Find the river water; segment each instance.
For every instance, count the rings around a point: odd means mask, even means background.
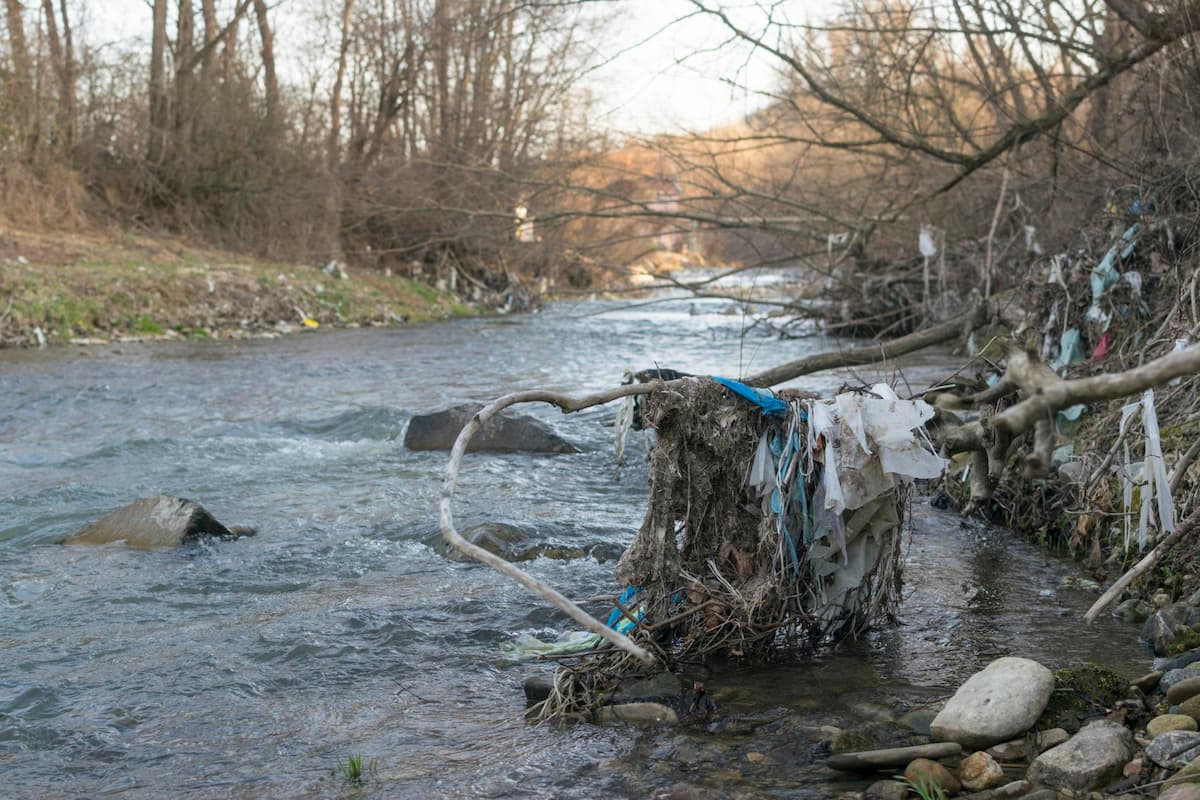
[[[1059,584],[1074,568],[1004,533],[917,505],[907,558],[907,587],[899,621],[821,658],[753,667],[717,664],[708,682],[729,725],[722,731],[530,726],[522,721],[524,678],[546,665],[497,666],[500,645],[526,631],[550,637],[570,628],[561,616],[484,566],[447,561],[430,546],[444,453],[409,453],[401,443],[410,414],[541,385],[579,392],[612,386],[625,369],[655,365],[732,376],[838,345],[823,337],[785,341],[741,333],[748,321],[716,302],[682,301],[633,308],[592,300],[521,317],[459,320],[401,329],[324,332],[275,340],[167,343],[0,354],[0,798],[642,798],[683,782],[731,797],[828,797],[847,784],[819,764],[818,726],[863,726],[942,695],[999,654],[1026,655],[1055,668],[1094,659],[1133,673],[1147,663],[1133,628],[1105,620],[1087,629],[1079,618],[1094,596]],[[584,450],[573,456],[471,455],[466,462],[455,509],[460,526],[496,519],[530,528],[537,539],[569,546],[628,543],[645,507],[646,471],[639,444],[620,476],[612,466],[610,408],[569,416],[533,409]],[[257,537],[166,552],[60,546],[63,537],[112,508],[161,492],[197,499],[226,524],[253,524]],[[612,592],[612,562],[541,560],[526,565],[533,573],[577,598]],[[803,385],[828,392],[845,381],[926,383],[949,371],[950,358],[935,353],[885,375],[869,370],[808,378]],[[350,786],[334,769],[354,753],[371,767],[362,787]]]

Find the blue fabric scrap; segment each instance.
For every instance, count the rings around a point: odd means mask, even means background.
[[[735,380],[713,376],[713,380],[721,384],[736,394],[759,406],[763,415],[767,416],[786,417],[789,410],[789,405],[769,392],[757,389]]]

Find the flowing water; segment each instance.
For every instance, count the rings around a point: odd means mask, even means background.
[[[628,309],[612,302],[559,304],[529,317],[460,320],[392,330],[353,330],[235,343],[168,343],[0,353],[0,798],[596,798],[649,797],[681,781],[734,797],[827,797],[843,784],[819,762],[819,725],[861,726],[947,693],[971,672],[1001,654],[1027,655],[1054,667],[1094,659],[1133,672],[1146,663],[1133,628],[1106,621],[1085,629],[1079,620],[1092,596],[1058,586],[1073,568],[1010,536],[919,505],[908,549],[906,595],[898,623],[815,660],[754,667],[718,665],[708,679],[726,723],[707,730],[529,726],[522,721],[522,680],[546,665],[497,666],[500,645],[525,631],[550,637],[570,628],[560,615],[486,567],[446,560],[431,545],[444,453],[408,453],[401,443],[410,414],[540,385],[580,392],[612,386],[627,367],[661,366],[732,376],[837,345],[823,337],[784,341],[740,333],[748,322],[717,303],[682,301]],[[584,449],[571,456],[471,455],[463,472],[456,512],[460,527],[492,519],[519,524],[540,540],[568,546],[627,543],[641,520],[647,476],[639,445],[620,476],[611,465],[611,408],[567,417],[548,409],[532,409]],[[257,526],[255,538],[162,552],[60,546],[63,537],[112,508],[162,492],[199,500],[224,523]],[[541,559],[527,564],[532,573],[578,598],[612,592],[612,561]],[[803,385],[828,392],[846,380],[926,383],[949,371],[949,357],[935,355],[907,363],[901,375],[864,371],[808,378]],[[370,767],[365,784],[355,788],[334,770],[355,753]]]

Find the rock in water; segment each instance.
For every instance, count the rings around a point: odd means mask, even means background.
[[[1050,670],[1034,661],[1022,658],[1006,657],[996,660],[967,680],[958,690],[930,725],[934,740],[958,742],[965,747],[980,749],[1015,738],[1032,727],[1045,708],[1054,689],[1054,677]]]
[[[469,452],[481,451],[502,452],[530,452],[556,454],[578,453],[579,449],[555,433],[548,425],[532,417],[512,415],[502,412],[487,422],[472,439],[467,448]],[[483,406],[467,404],[432,413],[413,416],[407,429],[404,444],[407,449],[417,451],[450,450],[461,430]]]
[[[825,763],[831,768],[843,771],[856,772],[867,772],[905,766],[916,759],[935,759],[955,756],[961,754],[961,748],[956,742],[930,744],[848,753],[842,753],[831,756]]]
[[[1085,726],[1067,742],[1043,753],[1031,765],[1027,777],[1033,783],[1060,789],[1085,791],[1104,785],[1121,776],[1123,768],[1133,753],[1132,735],[1123,725],[1107,720],[1099,720]]]
[[[158,497],[141,499],[108,514],[77,532],[65,540],[64,544],[100,545],[123,541],[130,547],[141,549],[169,548],[204,538],[230,539],[253,534],[253,529],[236,526],[227,529],[199,504],[186,499],[163,495]]]

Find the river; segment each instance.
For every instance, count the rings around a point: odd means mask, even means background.
[[[457,320],[406,328],[322,332],[272,340],[134,344],[0,354],[0,798],[643,798],[682,782],[732,797],[827,797],[847,784],[819,764],[818,726],[861,726],[949,692],[966,676],[1000,654],[1027,655],[1055,668],[1093,659],[1135,673],[1148,663],[1133,628],[1106,619],[1084,628],[1080,617],[1094,596],[1059,584],[1075,568],[1008,534],[917,504],[907,555],[906,593],[898,622],[819,658],[760,666],[716,665],[709,681],[723,717],[740,722],[722,731],[530,726],[522,722],[524,678],[545,665],[497,666],[500,645],[525,631],[550,636],[569,628],[563,617],[486,567],[448,561],[430,547],[444,453],[407,453],[402,438],[410,414],[539,385],[579,392],[612,386],[626,369],[655,365],[732,376],[838,345],[822,337],[784,341],[742,332],[748,322],[718,301],[681,301],[629,308],[614,300],[557,304],[536,315]],[[507,520],[559,545],[626,544],[641,521],[647,476],[639,443],[619,476],[612,465],[611,408],[569,416],[533,409],[584,450],[573,456],[471,455],[464,468],[455,511],[460,523]],[[112,508],[161,492],[196,499],[227,524],[253,524],[256,537],[167,552],[60,546],[63,537]],[[575,598],[612,592],[612,561],[542,559],[526,566]],[[948,355],[934,354],[906,362],[902,374],[864,370],[806,378],[805,387],[828,392],[844,382],[895,378],[915,386],[950,371]],[[353,753],[370,766],[365,784],[355,788],[335,771]]]

